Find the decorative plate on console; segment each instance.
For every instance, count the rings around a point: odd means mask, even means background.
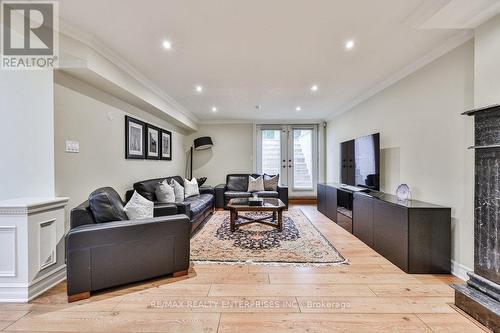
[[[408,185],[406,184],[402,184],[400,185],[399,185],[396,191],[396,195],[399,201],[406,201],[410,199],[411,197],[411,193]]]

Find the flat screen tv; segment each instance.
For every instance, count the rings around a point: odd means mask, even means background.
[[[365,136],[352,140],[341,143],[341,182],[350,185],[378,191],[380,188],[380,133]]]
[[[355,186],[364,187],[374,190],[380,190],[380,133],[361,137],[354,140],[354,146]]]

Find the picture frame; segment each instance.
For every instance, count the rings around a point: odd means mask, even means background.
[[[145,123],[137,119],[125,115],[125,159],[144,159],[146,155],[145,148]]]
[[[160,128],[150,124],[146,124],[145,143],[146,159],[156,160],[160,159],[160,132],[161,132]]]
[[[162,160],[166,160],[171,161],[172,159],[172,134],[170,131],[162,129],[161,131],[160,148],[160,159]]]

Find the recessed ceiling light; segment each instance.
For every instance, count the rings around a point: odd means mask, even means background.
[[[172,47],[172,45],[170,41],[166,40],[165,39],[162,43],[163,48],[168,49],[166,50],[170,50]]]
[[[299,106],[298,106],[294,109],[297,111],[301,111],[303,109]]]
[[[311,90],[312,91],[317,91],[318,89],[318,85],[314,85],[310,88]]]
[[[217,112],[217,106],[216,108],[215,106],[211,108],[212,113],[213,112]]]
[[[201,85],[197,85],[195,89],[196,89],[196,91],[200,93],[201,92],[203,91],[203,87]]]
[[[353,48],[355,44],[354,40],[348,40],[345,44],[345,48],[349,50]]]

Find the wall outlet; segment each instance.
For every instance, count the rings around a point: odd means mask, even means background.
[[[67,140],[66,143],[66,152],[71,153],[79,153],[79,142],[77,141],[73,141]]]

